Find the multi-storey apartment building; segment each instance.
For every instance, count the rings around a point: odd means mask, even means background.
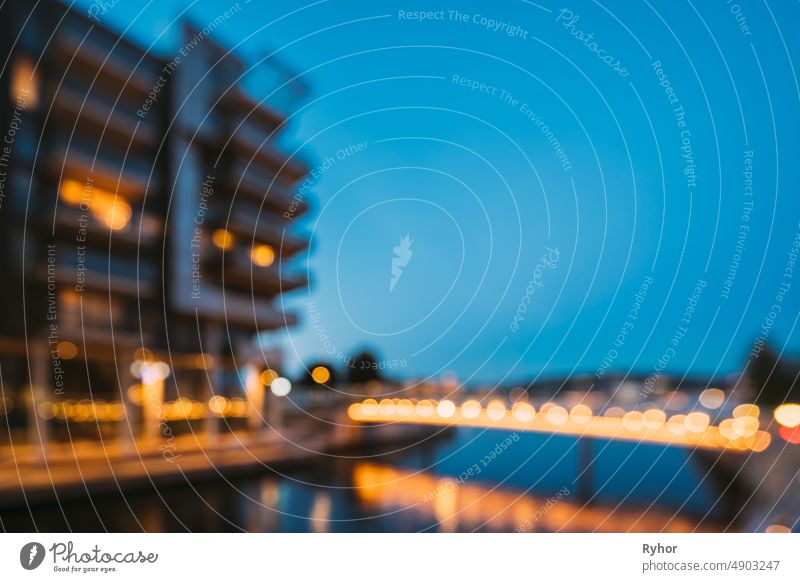
[[[207,382],[208,388],[236,387],[238,377],[252,376],[254,368],[244,369],[235,359],[263,359],[270,368],[280,367],[279,353],[252,347],[251,339],[255,333],[294,325],[295,315],[283,312],[276,300],[279,294],[307,285],[305,274],[291,272],[284,263],[307,246],[307,241],[288,230],[294,218],[307,210],[307,203],[296,198],[292,187],[306,174],[306,167],[274,145],[286,119],[266,102],[252,97],[241,88],[246,63],[207,37],[202,29],[184,26],[180,63],[167,63],[165,70],[174,69],[169,109],[172,113],[168,139],[169,164],[174,178],[170,181],[167,248],[173,271],[167,286],[167,299],[172,318],[167,325],[170,346],[192,353],[205,353],[229,363],[215,369],[218,379]],[[225,370],[230,377],[227,382],[220,376]]]
[[[8,57],[0,82],[4,144],[0,145],[0,235],[3,280],[0,287],[4,316],[0,321],[0,362],[7,412],[40,435],[69,427],[61,421],[78,415],[110,422],[103,430],[134,434],[143,397],[142,365],[159,361],[166,381],[157,400],[179,401],[186,418],[208,417],[207,429],[215,430],[224,409],[207,405],[215,396],[247,399],[247,387],[258,381],[268,385],[280,363],[277,350],[260,350],[255,334],[292,325],[297,316],[282,312],[276,299],[282,293],[307,285],[306,277],[288,270],[289,259],[307,247],[307,240],[291,232],[293,220],[308,208],[292,190],[307,168],[274,144],[286,118],[242,87],[247,64],[211,39],[206,30],[184,26],[184,43],[172,54],[153,56],[74,9],[52,1],[34,7],[20,6],[3,9],[2,54]],[[249,401],[239,416],[259,417],[260,402]],[[66,400],[76,403],[71,410],[57,403]]]

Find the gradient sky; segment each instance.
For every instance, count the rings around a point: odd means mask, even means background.
[[[468,382],[494,382],[594,372],[615,348],[611,370],[651,373],[664,353],[670,354],[666,372],[719,375],[740,369],[784,281],[792,284],[767,338],[778,348],[797,353],[800,271],[785,279],[787,255],[800,228],[798,173],[800,92],[793,64],[799,55],[800,7],[796,2],[742,2],[739,22],[735,2],[576,2],[567,7],[578,19],[567,29],[561,3],[541,2],[248,2],[240,1],[240,10],[211,35],[255,61],[273,52],[307,81],[311,93],[292,118],[283,143],[315,167],[333,158],[311,189],[312,212],[300,225],[313,236],[310,289],[285,297],[286,307],[298,311],[304,323],[290,333],[269,339],[286,346],[288,361],[333,360],[364,346],[373,346],[384,359],[406,362],[394,375],[408,377],[452,371]],[[139,42],[167,51],[176,41],[175,16],[183,10],[201,27],[232,5],[224,0],[143,3],[120,0],[101,20]],[[409,234],[412,255],[391,293],[393,248]],[[684,336],[672,344],[698,279],[707,282]],[[721,297],[743,223],[750,227],[728,298]],[[444,19],[425,22],[401,19],[398,11],[443,10]],[[602,61],[577,31],[628,69],[624,77]],[[518,330],[511,325],[531,279],[538,281]],[[680,103],[671,105],[652,65],[659,60]],[[654,278],[635,321],[627,318],[644,278]],[[745,198],[745,151],[752,150],[753,196]],[[685,174],[684,144],[690,146],[696,179],[693,188]],[[497,89],[482,91],[454,83],[454,74]],[[547,247],[558,250],[559,260],[536,270]],[[561,160],[540,126],[544,123],[565,152]],[[260,99],[269,93],[255,74],[250,82]],[[490,31],[475,14],[509,25]],[[632,324],[621,347],[613,342],[627,320]],[[673,109],[679,104],[685,111],[685,127],[679,127]],[[742,219],[746,200],[753,203],[747,224]],[[363,151],[336,153],[363,142]],[[502,31],[515,25],[521,31],[512,37]],[[468,16],[466,22],[452,16],[453,9]]]

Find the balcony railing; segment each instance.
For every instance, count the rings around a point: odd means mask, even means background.
[[[228,229],[243,240],[250,242],[260,242],[265,243],[276,249],[276,253],[284,257],[289,257],[309,247],[309,242],[306,238],[289,233],[286,229],[291,223],[266,211],[261,211],[256,207],[249,204],[236,203]]]

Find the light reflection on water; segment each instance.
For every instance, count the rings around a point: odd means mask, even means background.
[[[398,510],[409,511],[422,522],[432,522],[428,529],[444,532],[466,531],[521,532],[546,531],[614,532],[625,531],[647,532],[652,531],[681,532],[694,530],[695,524],[690,520],[658,510],[646,512],[608,506],[590,506],[570,500],[571,490],[565,487],[546,498],[500,488],[458,482],[448,478],[438,479],[428,474],[400,471],[390,466],[358,463],[355,473],[355,480],[361,500],[376,512]]]
[[[238,531],[328,532],[353,531],[599,531],[720,531],[723,510],[715,508],[703,522],[699,520],[714,504],[716,493],[693,458],[683,450],[626,443],[592,442],[591,451],[596,463],[580,478],[576,440],[569,438],[460,428],[443,437],[400,453],[374,453],[362,459],[331,459],[314,462],[309,467],[280,476],[274,474],[161,489],[157,492],[103,496],[33,509],[33,520],[40,531],[82,531]],[[0,517],[7,531],[34,530],[27,510],[0,510]]]
[[[587,471],[579,462],[579,449],[574,438],[531,434],[514,434],[476,429],[459,429],[452,439],[420,454],[408,454],[390,463],[383,459],[356,463],[353,472],[353,482],[360,502],[369,514],[390,513],[417,524],[417,528],[438,531],[577,531],[584,532],[655,531],[712,531],[721,529],[712,520],[722,517],[720,507],[710,511],[711,520],[698,522],[687,515],[705,515],[717,497],[712,486],[703,479],[704,474],[683,449],[625,443],[585,441],[593,462]]]

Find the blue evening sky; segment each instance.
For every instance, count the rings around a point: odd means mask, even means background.
[[[800,6],[794,2],[575,2],[568,4],[514,0],[491,2],[296,2],[241,0],[238,11],[211,35],[255,62],[273,52],[309,85],[310,93],[297,108],[281,144],[323,169],[310,192],[312,211],[298,226],[313,235],[312,253],[293,266],[311,269],[312,287],[285,297],[286,308],[298,311],[303,324],[270,340],[285,345],[289,365],[321,358],[342,366],[339,356],[370,345],[386,360],[402,360],[397,377],[437,376],[450,371],[468,382],[493,382],[593,372],[607,360],[609,370],[650,373],[666,353],[668,372],[719,375],[740,370],[784,282],[791,285],[767,338],[778,348],[797,353],[800,270],[786,273],[788,254],[800,229],[799,167],[800,109],[797,70]],[[120,0],[100,19],[142,43],[168,50],[178,42],[172,21],[183,9],[201,27],[233,5],[225,0],[139,2]],[[391,292],[393,250],[408,234],[411,254]],[[628,316],[646,277],[653,279],[634,320]],[[682,322],[699,279],[706,283],[688,323]],[[416,21],[400,15],[419,10],[441,11],[436,20]],[[745,157],[752,150],[752,196],[745,196]],[[270,90],[254,76],[250,83],[259,99]],[[680,106],[685,114],[682,128],[674,110]],[[736,267],[737,241],[744,246]],[[457,80],[476,81],[474,90]],[[750,227],[740,243],[740,226]],[[668,102],[667,81],[676,101]],[[624,327],[624,341],[613,343]]]

